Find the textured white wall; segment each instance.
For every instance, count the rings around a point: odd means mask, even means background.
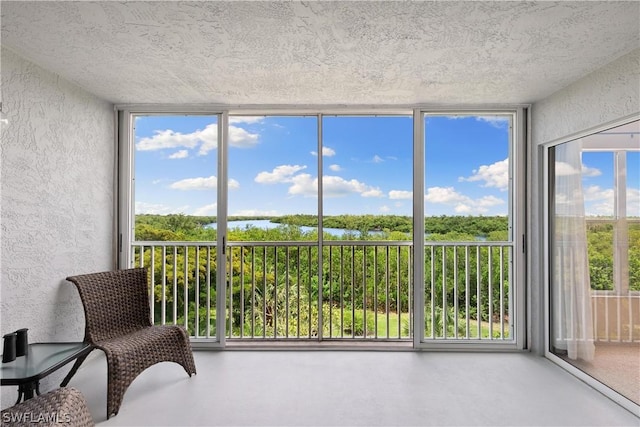
[[[531,141],[529,157],[532,161],[529,171],[531,177],[528,198],[531,202],[528,234],[530,243],[529,250],[532,256],[529,263],[528,282],[530,287],[529,296],[529,313],[532,343],[531,347],[538,354],[544,352],[544,332],[543,325],[544,307],[542,299],[544,279],[541,268],[545,261],[541,252],[543,247],[543,219],[542,204],[543,200],[542,173],[543,152],[541,145],[627,117],[640,114],[640,50],[639,48],[533,105],[532,110]]]
[[[2,126],[0,151],[1,171],[0,212],[1,238],[0,268],[1,272],[0,331],[4,334],[22,327],[28,327],[31,342],[78,340],[83,338],[84,316],[77,290],[64,279],[69,275],[110,269],[112,265],[113,173],[114,161],[113,106],[3,48],[1,54],[3,116],[10,122]],[[15,402],[17,392],[11,387],[2,387],[2,408]]]

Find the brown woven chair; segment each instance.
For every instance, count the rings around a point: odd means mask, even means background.
[[[74,388],[60,388],[32,398],[1,411],[0,417],[2,425],[21,427],[34,426],[50,426],[90,427],[95,425],[87,406],[87,402],[81,392]]]
[[[176,325],[151,325],[147,273],[145,268],[130,269],[81,275],[66,278],[75,284],[79,292],[85,312],[85,341],[96,348],[103,350],[106,356],[108,371],[107,418],[118,413],[124,394],[131,383],[142,371],[159,362],[170,361],[182,365],[189,376],[196,373],[195,365],[188,335],[184,327]],[[77,360],[72,369],[61,385],[66,385],[87,356]]]

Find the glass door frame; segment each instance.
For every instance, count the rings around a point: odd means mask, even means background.
[[[183,115],[204,116],[218,116],[218,123],[217,172],[218,184],[216,192],[217,212],[217,222],[222,225],[218,230],[217,237],[216,244],[216,259],[224,259],[226,255],[226,220],[227,180],[226,155],[228,135],[228,115],[222,110],[213,108],[166,106],[133,106],[116,106],[116,130],[118,151],[116,168],[118,189],[117,196],[118,214],[116,227],[118,232],[117,257],[118,268],[130,268],[132,262],[130,246],[134,240],[135,214],[134,168],[135,164],[135,139],[133,121],[135,116],[176,116]],[[194,348],[204,347],[209,348],[223,348],[225,344],[225,333],[219,333],[225,329],[226,286],[219,286],[216,290],[216,334],[214,338],[200,338],[192,343]],[[216,270],[216,284],[226,283],[226,261]]]
[[[553,204],[551,186],[553,182],[551,175],[553,168],[554,156],[551,152],[553,148],[562,144],[640,120],[640,115],[635,114],[630,116],[558,139],[549,142],[540,146],[542,150],[542,184],[541,191],[543,199],[542,214],[543,248],[542,246],[543,286],[539,289],[543,290],[544,326],[544,356],[548,359],[631,412],[637,415],[639,407],[628,399],[575,366],[553,353],[551,348],[552,330],[551,313],[552,273],[550,256],[551,252],[551,234],[552,228],[551,221]]]
[[[454,108],[418,108],[414,110],[414,195],[413,202],[414,234],[413,238],[414,248],[414,348],[419,349],[452,350],[521,350],[526,347],[525,276],[525,262],[527,242],[526,229],[526,156],[528,131],[527,124],[528,111],[525,105],[489,108],[481,107],[468,109]],[[510,265],[512,289],[510,313],[513,319],[513,339],[508,341],[474,340],[461,339],[457,340],[428,340],[424,338],[425,334],[424,308],[425,280],[424,262],[425,256],[424,222],[425,214],[424,204],[425,184],[425,117],[430,114],[435,115],[466,115],[471,116],[494,115],[508,115],[512,117],[509,147],[510,186],[509,191],[509,226],[511,230],[512,260]]]

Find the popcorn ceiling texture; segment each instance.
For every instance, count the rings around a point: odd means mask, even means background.
[[[2,43],[33,62],[114,103],[213,103],[229,105],[366,105],[531,103],[543,98],[640,46],[640,2],[584,1],[537,2],[463,1],[407,2],[296,2],[2,2]]]
[[[543,219],[541,215],[543,193],[541,171],[543,159],[539,147],[543,144],[633,115],[640,116],[640,48],[628,54],[533,105],[532,110],[532,141],[529,154],[531,159],[529,197],[531,202],[528,235],[530,244],[529,249],[532,257],[528,279],[530,286],[529,298],[530,304],[529,321],[533,338],[534,350],[541,355],[544,351],[544,330],[541,322],[544,317],[543,299],[544,279],[539,267],[545,264],[545,260],[541,259]]]
[[[0,152],[2,174],[0,195],[1,205],[1,315],[0,330],[2,334],[24,327],[29,328],[29,340],[33,342],[82,340],[84,321],[83,309],[75,288],[64,280],[68,275],[112,269],[113,169],[114,165],[113,106],[3,48],[1,53],[3,113],[10,123],[2,126]],[[14,387],[2,387],[2,408],[12,405],[18,396]],[[53,378],[43,383],[43,390],[56,386]]]

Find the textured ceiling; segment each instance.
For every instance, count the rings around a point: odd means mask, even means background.
[[[541,99],[628,52],[640,47],[640,2],[543,2],[224,2],[45,2],[1,1],[2,46],[114,103],[210,103],[236,105],[264,104],[367,105],[528,103]]]

